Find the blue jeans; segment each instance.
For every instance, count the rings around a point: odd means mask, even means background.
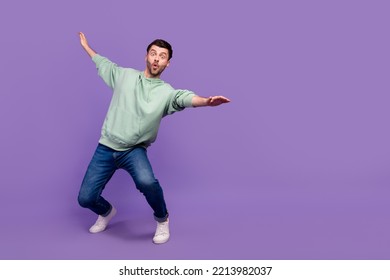
[[[155,177],[150,163],[148,159],[146,148],[138,146],[128,151],[116,151],[99,143],[89,165],[82,183],[78,197],[78,201],[81,206],[90,209],[95,213],[102,216],[107,216],[110,212],[112,208],[111,204],[101,196],[103,190],[117,169],[124,169],[131,175],[135,183],[136,187],[145,197],[148,203],[154,211],[154,216],[156,221],[163,222],[167,220],[168,215],[162,189],[158,181]]]

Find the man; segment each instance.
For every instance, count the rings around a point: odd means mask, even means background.
[[[169,43],[160,39],[154,41],[147,47],[146,62],[146,67],[144,71],[139,71],[129,68],[121,68],[106,58],[98,54],[90,47],[84,34],[79,32],[81,45],[92,59],[98,69],[98,73],[108,86],[113,90],[113,94],[108,112],[104,121],[98,146],[88,167],[79,192],[78,201],[82,207],[88,208],[98,215],[97,222],[88,230],[92,233],[97,233],[105,230],[109,222],[116,213],[116,209],[101,196],[103,189],[116,170],[121,168],[127,171],[132,177],[138,190],[143,194],[154,212],[154,217],[157,222],[157,228],[153,239],[153,243],[160,244],[167,242],[169,238],[169,224],[168,213],[161,186],[155,177],[147,155],[147,149],[156,139],[161,119],[168,115],[188,107],[217,106],[231,101],[223,96],[215,96],[207,98],[201,97],[188,90],[176,90],[159,78],[162,72],[169,66],[173,51]]]

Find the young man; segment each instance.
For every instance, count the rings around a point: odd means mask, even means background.
[[[121,168],[127,171],[132,177],[138,190],[143,194],[154,212],[154,217],[157,222],[157,228],[153,239],[153,243],[160,244],[167,242],[169,238],[169,225],[168,214],[161,186],[155,177],[147,155],[147,149],[156,139],[161,119],[166,116],[175,112],[180,111],[187,107],[217,106],[231,101],[223,96],[215,96],[207,98],[201,97],[188,90],[176,90],[159,78],[162,73],[169,65],[173,50],[168,42],[159,39],[154,41],[147,47],[146,62],[146,67],[144,71],[139,71],[129,68],[121,68],[106,58],[98,54],[90,47],[84,34],[79,32],[81,45],[92,59],[98,69],[98,73],[105,82],[113,91],[112,100],[103,125],[99,142],[85,175],[79,192],[78,201],[82,207],[88,208],[98,215],[97,222],[88,230],[92,233],[97,233],[105,230],[109,222],[116,213],[116,209],[101,196],[103,189],[116,170]]]

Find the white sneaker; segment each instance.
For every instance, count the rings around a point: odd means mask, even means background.
[[[106,217],[99,215],[97,220],[95,223],[89,230],[90,233],[97,233],[101,232],[105,230],[107,226],[110,221],[115,215],[117,211],[116,210],[113,206],[112,209],[110,213]]]
[[[169,221],[168,219],[164,222],[157,222],[157,226],[156,231],[154,236],[153,241],[155,244],[162,244],[168,241],[170,236],[169,229]]]

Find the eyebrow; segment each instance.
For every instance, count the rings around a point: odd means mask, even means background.
[[[169,54],[165,51],[161,51],[163,52],[160,52],[160,56],[162,54],[167,55]],[[150,52],[154,52],[153,51],[157,53],[157,52],[153,47],[152,49],[151,47]]]

